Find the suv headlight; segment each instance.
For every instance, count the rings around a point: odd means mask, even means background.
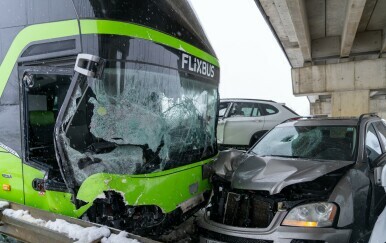
[[[308,227],[325,227],[332,226],[337,212],[337,207],[334,203],[319,202],[321,203],[316,203],[301,205],[291,209],[281,224],[287,226]]]

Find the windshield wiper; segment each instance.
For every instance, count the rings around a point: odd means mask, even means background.
[[[270,155],[263,155],[262,157],[268,156],[272,157],[276,157],[291,158],[306,158],[304,157],[299,156],[287,155],[277,155],[274,154]]]

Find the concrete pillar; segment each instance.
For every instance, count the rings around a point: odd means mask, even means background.
[[[331,117],[349,116],[358,116],[364,113],[369,113],[369,90],[361,90],[359,91],[355,91],[333,92],[332,95],[331,103],[332,108]]]
[[[310,114],[315,115],[327,115],[327,116],[331,114],[331,101],[322,101],[318,100],[314,102],[311,102],[310,105]]]
[[[386,119],[386,96],[381,96],[383,97],[378,97],[370,99],[370,104],[369,102],[370,109],[369,107],[370,112],[372,112],[376,113],[381,117],[385,119]]]

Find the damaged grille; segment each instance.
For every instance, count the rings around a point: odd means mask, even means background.
[[[212,197],[212,205],[210,217],[213,221],[231,226],[244,227],[265,228],[269,226],[274,216],[274,202],[266,198],[257,195],[245,193],[227,192],[222,191],[216,196]]]

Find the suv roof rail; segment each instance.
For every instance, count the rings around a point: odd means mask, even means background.
[[[363,118],[368,117],[366,116],[371,117],[380,117],[375,113],[364,113],[360,115],[358,121],[358,125],[359,125]]]
[[[294,121],[302,119],[310,119],[314,117],[311,116],[297,116],[299,117],[295,117],[287,119],[280,123],[282,124],[287,122]]]
[[[322,118],[326,118],[328,116],[324,115],[312,115],[308,116],[301,116],[290,118],[282,122],[281,124],[288,122],[293,121],[304,119]]]
[[[270,100],[260,99],[244,98],[221,98],[220,101],[223,100],[242,100],[257,101],[261,101],[268,102],[277,103],[276,101]]]

